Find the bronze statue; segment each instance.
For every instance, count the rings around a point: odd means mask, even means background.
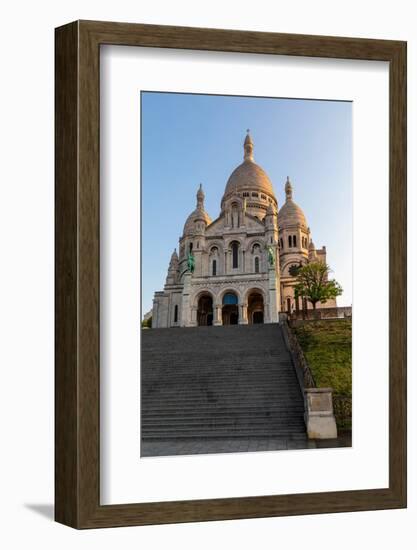
[[[187,262],[188,270],[192,273],[194,272],[195,266],[195,260],[194,256],[191,251],[188,253]]]
[[[274,250],[271,246],[267,246],[268,256],[268,261],[270,266],[274,266],[275,264],[275,254]]]

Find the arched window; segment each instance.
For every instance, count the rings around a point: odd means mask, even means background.
[[[233,268],[237,268],[238,266],[238,253],[239,245],[237,242],[233,242],[232,245],[232,266]]]
[[[297,246],[296,241],[296,235],[294,235],[293,238],[293,247],[296,247]]]
[[[284,248],[283,241],[282,237],[280,240],[281,248],[282,250]]]
[[[191,253],[193,249],[193,245],[192,241],[189,245],[189,252]]]
[[[175,323],[178,322],[178,305],[175,305],[174,310],[174,321]]]
[[[213,260],[212,265],[212,275],[215,276],[216,276],[217,272],[217,261],[215,260]]]
[[[255,273],[259,273],[259,257],[255,257],[254,264],[255,269]]]
[[[292,235],[288,236],[288,245],[291,249],[292,245],[292,236],[290,236]]]

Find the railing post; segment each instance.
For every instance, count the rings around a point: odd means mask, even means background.
[[[305,401],[306,405],[305,414],[305,419],[308,437],[314,439],[330,439],[337,438],[337,428],[333,408],[332,388],[307,388],[305,391]]]

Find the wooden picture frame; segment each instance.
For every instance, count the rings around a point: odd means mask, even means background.
[[[56,323],[55,480],[56,484],[55,521],[77,528],[91,528],[249,518],[399,508],[406,507],[406,42],[238,31],[87,21],[77,21],[56,29]],[[105,44],[298,56],[385,61],[389,62],[389,205],[389,240],[396,245],[389,248],[389,488],[301,494],[111,505],[100,505],[99,490],[100,403],[99,304],[99,200],[99,66],[100,46]]]

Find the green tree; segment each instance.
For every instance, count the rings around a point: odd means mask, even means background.
[[[317,302],[325,303],[328,300],[341,295],[343,290],[339,283],[333,279],[329,280],[328,275],[331,271],[328,265],[322,262],[312,262],[305,265],[299,269],[296,278],[296,284],[294,290],[296,300],[299,296],[310,301],[315,311]]]
[[[142,321],[142,328],[152,328],[152,317],[150,317],[147,319]]]

